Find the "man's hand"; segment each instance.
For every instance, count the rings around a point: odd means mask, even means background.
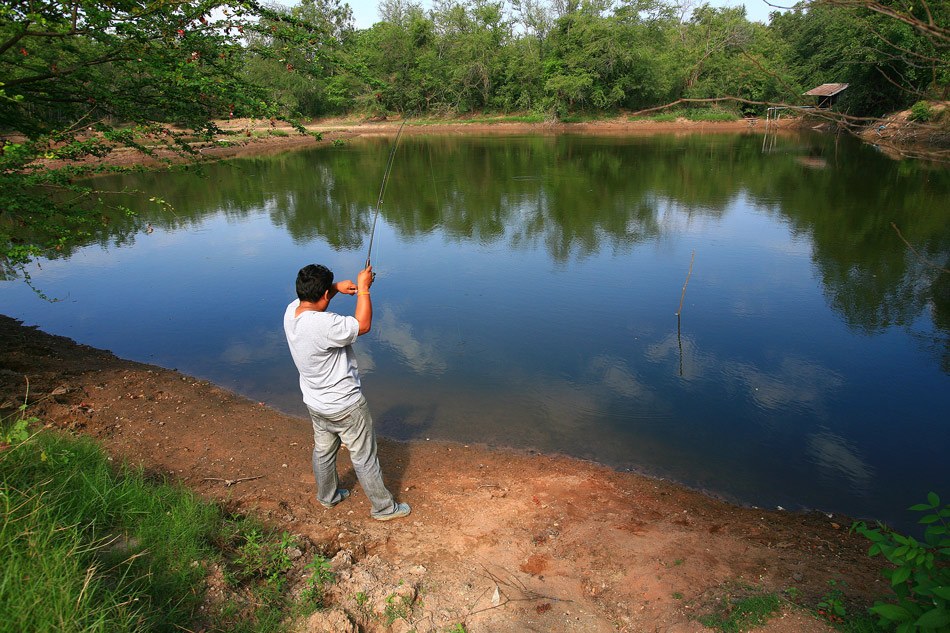
[[[368,292],[373,283],[373,278],[372,265],[368,266],[358,274],[357,282],[358,292]]]
[[[353,295],[356,294],[358,289],[357,285],[350,280],[345,280],[339,282],[334,285],[338,293]]]
[[[370,264],[358,274],[357,283],[358,288],[357,299],[354,316],[359,323],[359,335],[363,335],[370,331],[373,313],[369,290],[373,283],[373,277],[372,266]]]

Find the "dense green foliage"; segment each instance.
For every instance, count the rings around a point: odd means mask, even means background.
[[[409,0],[383,0],[380,22],[365,30],[354,29],[350,7],[339,0],[303,0],[295,6],[267,8],[253,0],[202,0],[195,2],[152,0],[3,0],[0,11],[0,277],[106,222],[104,196],[76,183],[78,178],[103,169],[81,161],[126,145],[149,155],[168,147],[182,154],[195,153],[195,143],[218,142],[216,120],[232,117],[287,118],[349,112],[375,116],[397,113],[430,116],[526,112],[570,121],[582,116],[655,108],[683,100],[712,99],[735,114],[762,114],[770,103],[808,104],[802,92],[824,82],[848,82],[839,108],[853,115],[875,115],[925,99],[946,98],[950,75],[950,3],[856,0],[804,0],[766,25],[748,21],[743,8],[720,8],[661,0],[571,0],[547,3],[531,0],[440,0],[427,10]]]
[[[933,110],[929,103],[925,101],[919,101],[912,106],[911,111],[910,119],[915,121],[924,122],[930,121],[933,117]]]
[[[306,3],[288,13],[331,22],[346,63],[336,67],[320,85],[304,89],[309,79],[272,74],[275,89],[296,82],[297,89],[321,98],[292,100],[310,116],[349,110],[378,115],[392,112],[465,114],[482,111],[538,111],[563,118],[579,111],[609,112],[653,107],[681,98],[735,97],[749,113],[762,112],[767,103],[811,104],[801,93],[824,82],[850,83],[841,108],[855,115],[878,115],[925,98],[946,98],[950,77],[950,44],[945,26],[950,19],[946,4],[828,0],[805,0],[789,11],[773,13],[769,26],[747,20],[744,9],[695,6],[664,0],[577,0],[547,4],[530,0],[440,0],[429,11],[409,0],[387,0],[382,3],[383,20],[365,31],[355,31],[339,6]]]
[[[214,117],[360,112],[465,113],[477,111],[537,111],[562,114],[584,110],[638,109],[664,104],[678,98],[736,97],[754,102],[803,103],[802,91],[823,82],[850,82],[845,104],[856,114],[876,114],[926,98],[945,98],[950,80],[950,53],[946,25],[950,14],[945,4],[827,0],[804,0],[789,11],[773,13],[769,26],[747,20],[744,9],[682,4],[668,0],[576,0],[546,4],[532,0],[441,0],[428,10],[410,0],[386,0],[381,3],[382,20],[367,30],[354,29],[351,8],[340,0],[303,0],[295,6],[268,9],[249,0],[203,0],[199,2],[130,2],[7,0],[0,9],[0,60],[5,84],[0,89],[0,124],[5,132],[21,132],[31,139],[113,121],[141,123],[112,139],[131,142],[143,135],[170,131],[147,123],[179,123],[194,131],[206,131]],[[72,154],[104,152],[102,146],[71,147]]]
[[[938,494],[930,493],[926,502],[910,507],[912,511],[924,513],[919,522],[925,527],[922,541],[881,526],[871,527],[860,521],[853,528],[872,543],[869,556],[881,556],[894,566],[883,571],[894,593],[894,600],[878,602],[869,610],[878,617],[882,630],[895,630],[899,633],[923,633],[945,631],[950,627],[950,529],[950,505],[941,503]]]
[[[311,574],[306,604],[292,604],[287,579],[294,565],[287,553],[297,544],[293,536],[271,533],[248,518],[227,516],[216,506],[200,501],[184,489],[145,478],[142,472],[116,468],[97,445],[87,439],[78,439],[42,432],[29,438],[23,433],[27,419],[0,423],[0,602],[1,632],[44,631],[78,632],[173,631],[185,630],[272,631],[293,611],[319,606],[324,586],[333,580],[324,558],[317,556],[303,572]],[[235,593],[232,599],[205,604],[206,578],[213,567],[220,570]]]

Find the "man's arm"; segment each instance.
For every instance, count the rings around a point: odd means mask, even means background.
[[[350,280],[345,280],[333,284],[329,290],[328,298],[332,299],[337,293],[353,295],[357,293],[357,285]]]
[[[373,283],[372,265],[367,267],[358,274],[357,283],[357,301],[354,316],[359,323],[359,336],[370,332],[372,321],[372,305],[370,295],[370,289]]]

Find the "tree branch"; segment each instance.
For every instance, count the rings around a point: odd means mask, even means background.
[[[790,95],[796,94],[797,90],[793,89],[784,79],[773,72],[763,67],[757,59],[744,50],[739,53],[751,62],[765,74],[775,79],[787,90]]]
[[[23,26],[23,30],[19,33],[15,34],[6,42],[0,45],[0,55],[3,55],[7,50],[13,46],[22,39],[26,33],[26,31],[30,23],[28,20]]]
[[[929,266],[934,268],[941,272],[950,274],[950,270],[938,264],[927,259],[917,251],[903,235],[897,225],[891,221],[891,225],[894,230],[907,247],[916,257]]]
[[[887,81],[902,91],[910,93],[919,97],[926,97],[926,94],[914,88],[907,85],[903,85],[894,80],[877,64],[873,64],[874,69]]]
[[[74,28],[64,32],[47,31],[43,32],[39,31],[26,31],[24,35],[31,37],[56,38],[63,39],[68,37],[88,35],[91,31],[86,29],[78,30]]]
[[[849,8],[863,8],[875,12],[903,23],[928,36],[933,37],[942,42],[944,46],[950,44],[950,29],[936,24],[933,20],[932,14],[927,10],[929,21],[924,21],[891,8],[872,0],[815,0],[815,4],[824,4]]]
[[[866,29],[874,35],[887,46],[906,54],[911,58],[915,57],[927,62],[940,64],[947,63],[946,61],[936,57],[932,57],[925,55],[918,51],[913,51],[900,46],[891,41],[871,25],[866,22],[861,26]],[[907,63],[911,63],[905,59],[902,58]]]
[[[43,74],[11,80],[4,83],[7,88],[44,81],[56,77],[62,77],[73,73],[82,68],[91,67],[118,61],[131,61],[131,57],[124,57],[117,55],[108,55],[95,60],[91,60],[67,69]]]

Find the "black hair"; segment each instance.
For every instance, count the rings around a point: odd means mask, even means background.
[[[311,264],[302,268],[298,273],[296,281],[296,290],[298,298],[302,301],[314,302],[319,301],[332,286],[334,277],[333,272],[324,266],[316,264]]]

